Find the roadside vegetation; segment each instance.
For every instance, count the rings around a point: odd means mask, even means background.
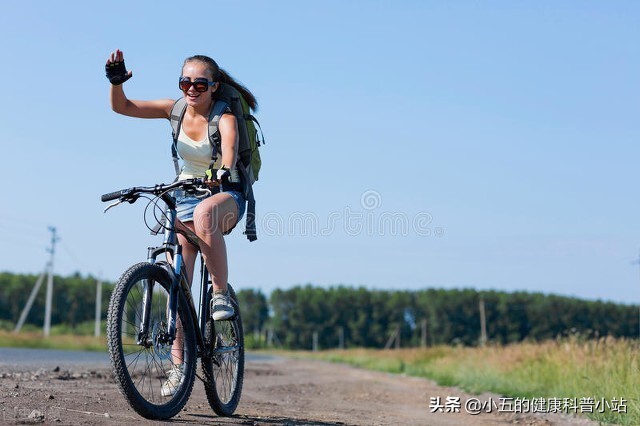
[[[296,356],[302,356],[354,365],[358,367],[431,379],[443,386],[453,386],[475,394],[490,392],[507,397],[526,399],[530,401],[543,399],[548,402],[555,398],[572,403],[577,400],[577,409],[566,408],[565,413],[581,415],[606,424],[640,425],[640,360],[638,356],[638,342],[624,339],[605,338],[585,340],[573,337],[538,343],[520,343],[503,346],[489,345],[484,347],[440,346],[421,349],[374,350],[368,349],[335,350],[315,352],[298,352]]]
[[[59,335],[53,334],[48,337],[44,337],[41,330],[30,332],[23,332],[16,334],[6,331],[0,331],[0,347],[28,348],[37,349],[55,349],[68,350],[91,351],[102,351],[106,352],[107,349],[106,338],[102,337],[85,336],[81,336],[69,334]]]

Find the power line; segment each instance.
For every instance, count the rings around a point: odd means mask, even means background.
[[[63,242],[62,241],[61,246],[62,248],[71,259],[75,263],[77,268],[80,268],[86,271],[88,271],[87,265],[76,256],[74,252],[70,249],[68,245]]]

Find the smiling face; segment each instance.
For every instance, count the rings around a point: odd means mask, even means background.
[[[192,84],[187,91],[182,90],[188,105],[194,107],[208,108],[212,101],[212,93],[217,89],[218,85],[217,83],[214,85],[209,86],[205,92],[198,92]],[[194,82],[198,79],[204,79],[210,82],[214,81],[212,73],[209,67],[204,63],[200,61],[190,61],[185,64],[182,71],[182,78],[188,79],[192,82]]]

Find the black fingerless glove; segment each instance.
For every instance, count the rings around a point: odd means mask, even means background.
[[[124,61],[109,63],[105,65],[106,76],[113,85],[119,85],[123,83],[128,80],[132,76],[127,72]]]

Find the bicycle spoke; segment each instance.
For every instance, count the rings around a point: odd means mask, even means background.
[[[127,368],[130,369],[131,369],[131,365],[133,365],[133,370],[135,371],[137,364],[137,362],[140,356],[144,351],[145,350],[141,350],[137,352],[137,356],[130,362],[128,363]]]
[[[152,360],[152,362],[147,361],[148,381],[149,390],[151,395],[151,401],[155,401],[152,376],[151,368],[152,364],[155,360],[155,356],[151,356]]]

